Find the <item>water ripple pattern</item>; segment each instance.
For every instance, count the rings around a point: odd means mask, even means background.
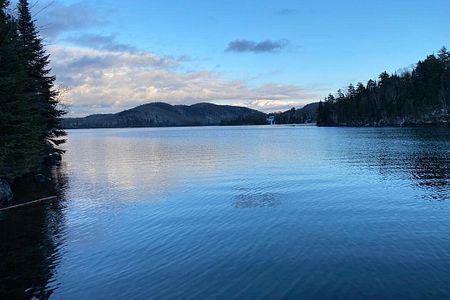
[[[69,131],[66,155],[60,168],[54,171],[58,181],[59,201],[0,214],[0,298],[11,299],[266,299],[450,299],[450,128],[328,128],[279,126],[265,127],[243,127],[77,130]]]

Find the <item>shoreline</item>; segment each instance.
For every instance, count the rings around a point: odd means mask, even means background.
[[[450,127],[450,123],[423,123],[419,124],[394,124],[372,125],[366,125],[344,124],[329,124],[324,125],[322,124],[316,126],[318,127],[337,127],[358,128],[422,128],[438,128],[442,127],[443,128]]]
[[[64,130],[76,130],[105,129],[144,129],[146,128],[153,129],[184,128],[211,128],[218,127],[222,128],[231,127],[275,127],[279,126],[298,127],[336,127],[369,128],[385,127],[400,128],[415,128],[422,127],[426,128],[435,127],[449,127],[450,123],[439,123],[407,124],[403,125],[397,124],[373,125],[360,125],[338,124],[326,124],[326,125],[314,123],[288,123],[284,124],[275,124],[271,125],[267,124],[263,125],[254,124],[232,125],[202,125],[194,126],[190,125],[182,126],[160,126],[156,127],[152,126],[122,127],[94,127],[72,128],[64,128]]]

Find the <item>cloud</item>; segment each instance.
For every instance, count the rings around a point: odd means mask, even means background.
[[[292,15],[297,13],[297,10],[292,8],[287,8],[277,11],[277,14],[282,15]]]
[[[125,52],[80,48],[50,47],[53,68],[59,85],[68,89],[64,102],[70,105],[70,116],[79,116],[95,113],[104,113],[115,112],[149,102],[162,101],[174,104],[191,104],[199,102],[209,102],[235,104],[239,104],[264,110],[271,111],[273,107],[280,107],[284,104],[291,108],[293,101],[300,103],[311,101],[317,97],[314,93],[296,85],[268,84],[252,87],[242,81],[225,79],[219,74],[203,70],[192,72],[181,72],[180,60],[162,57],[148,52]],[[270,99],[263,102],[257,99]]]
[[[117,40],[117,34],[93,34],[98,27],[104,27],[109,24],[110,15],[113,11],[104,11],[100,14],[90,1],[85,0],[69,3],[59,1],[43,0],[35,3],[32,7],[33,16],[37,19],[39,29],[43,37],[55,44],[49,48],[52,69],[57,78],[57,83],[65,92],[64,103],[70,105],[70,116],[82,116],[95,113],[105,113],[116,112],[149,102],[162,101],[174,104],[191,104],[199,102],[212,102],[220,104],[242,105],[269,112],[275,110],[292,107],[294,103],[301,105],[318,97],[313,92],[296,85],[286,85],[270,83],[252,87],[246,81],[228,80],[218,73],[206,70],[186,71],[187,57],[174,58],[143,51]],[[277,52],[288,46],[289,40],[274,41],[269,40],[258,42],[243,40],[237,40],[230,43],[227,51],[263,53]],[[58,45],[57,42],[69,42],[73,47]]]
[[[97,13],[96,9],[87,1],[82,1],[70,4],[66,4],[54,1],[45,1],[41,3],[39,2],[32,7],[33,15],[37,20],[38,27],[42,35],[47,38],[52,40],[57,38],[66,32],[83,30],[98,26],[102,26],[108,23],[107,19],[110,12],[103,12],[101,15]]]
[[[58,76],[62,85],[67,86],[78,85],[83,76],[90,76],[94,77],[111,73],[118,74],[132,70],[136,71],[145,70],[170,69],[179,65],[179,61],[175,59],[162,57],[148,52],[125,52],[104,50],[80,48],[52,47],[50,50],[53,70]]]
[[[308,102],[304,101],[281,100],[263,99],[259,99],[261,100],[257,100],[246,103],[244,105],[251,108],[262,111],[266,112],[270,112],[285,111],[290,109],[293,107],[299,108],[304,106]]]
[[[278,52],[285,48],[289,45],[289,41],[284,39],[283,40],[275,41],[267,40],[259,42],[256,42],[248,40],[239,40],[231,41],[228,45],[226,52],[232,52],[241,53],[245,52],[260,53],[271,53]]]
[[[84,46],[96,49],[104,50],[117,51],[137,51],[136,47],[126,44],[120,43],[116,41],[116,34],[107,35],[95,34],[85,34],[77,36],[73,36],[66,39],[68,41],[76,44],[80,46]]]

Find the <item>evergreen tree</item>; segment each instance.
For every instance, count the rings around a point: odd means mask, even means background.
[[[450,68],[450,50],[449,52],[445,46],[443,47],[442,47],[438,54],[438,59],[444,64],[444,68],[446,69]]]
[[[50,75],[51,70],[49,66],[49,56],[44,49],[43,42],[35,25],[30,12],[29,4],[27,0],[20,0],[18,4],[18,27],[21,49],[21,55],[27,61],[28,91],[33,94],[36,107],[39,111],[42,117],[42,121],[45,122],[45,128],[43,133],[47,142],[47,150],[49,153],[54,152],[61,152],[55,146],[60,145],[66,141],[60,137],[65,135],[64,131],[60,129],[60,119],[64,112],[58,108],[58,93],[54,87],[55,76]]]
[[[450,52],[444,47],[439,51],[438,56],[439,60],[443,66],[443,70],[441,76],[441,89],[439,92],[439,100],[442,106],[443,112],[449,112],[450,104]]]
[[[419,61],[414,69],[410,72],[406,72],[400,75],[384,72],[380,74],[378,81],[370,80],[365,87],[361,82],[355,87],[350,85],[346,94],[339,90],[334,98],[329,97],[319,110],[319,125],[352,125],[356,126],[367,125],[395,125],[433,123],[446,124],[450,122],[449,110],[450,106],[450,52],[444,47],[435,55],[429,55],[424,61]]]
[[[0,0],[0,178],[5,178],[12,181],[17,177],[36,170],[40,169],[43,161],[48,155],[53,155],[57,152],[62,152],[55,147],[65,141],[61,138],[65,132],[58,129],[60,118],[63,113],[58,107],[57,93],[54,88],[54,77],[50,76],[49,57],[44,50],[42,40],[32,20],[27,1],[20,1],[18,5],[19,18],[15,18],[8,11],[9,1]]]
[[[17,34],[17,24],[12,16],[7,13],[8,1],[0,0],[0,134],[0,177],[12,180],[16,177],[30,171],[37,163],[41,154],[42,139],[39,133],[35,129],[38,125],[40,117],[32,105],[32,99],[25,89],[24,83],[28,80],[26,72],[26,61],[18,54],[20,47]]]

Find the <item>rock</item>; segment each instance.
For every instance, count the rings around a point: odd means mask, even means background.
[[[13,198],[13,194],[11,190],[11,188],[9,184],[6,180],[0,179],[0,206],[3,206],[11,204]]]

